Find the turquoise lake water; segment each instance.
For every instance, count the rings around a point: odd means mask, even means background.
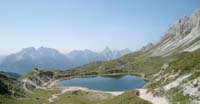
[[[67,86],[71,86],[86,87],[90,89],[106,91],[126,91],[131,89],[142,88],[146,83],[146,82],[143,78],[131,75],[126,75],[124,76],[114,76],[110,77],[100,76],[85,78],[75,78],[67,80],[60,81],[58,84],[58,85],[63,87]]]

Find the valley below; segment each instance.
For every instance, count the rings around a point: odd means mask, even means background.
[[[60,54],[56,49],[48,53],[46,48],[41,48],[37,50],[33,49],[28,49],[32,54],[30,55],[25,51],[9,56],[8,65],[10,72],[13,66],[18,66],[18,62],[23,65],[21,66],[34,67],[24,62],[38,62],[36,64],[43,66],[43,62],[46,63],[47,69],[36,67],[32,69],[27,69],[23,68],[23,75],[19,77],[16,73],[4,72],[0,72],[0,104],[200,104],[200,28],[200,10],[196,10],[190,17],[185,16],[181,18],[172,25],[158,43],[154,44],[151,43],[139,50],[131,53],[127,52],[112,52],[110,53],[116,57],[108,57],[110,52],[109,49],[105,49],[105,51],[100,54],[104,61],[96,59],[96,55],[91,60],[96,60],[83,63],[79,63],[76,66],[69,69],[65,69],[66,61],[66,55]],[[57,65],[61,68],[54,70],[50,69],[51,65]],[[11,56],[18,57],[13,61]],[[119,55],[115,56],[116,53],[124,53]],[[59,59],[55,58],[58,53]],[[51,57],[45,56],[49,53]],[[43,61],[39,60],[42,56]],[[87,56],[84,52],[83,56]],[[75,59],[79,61],[79,57]],[[32,57],[36,55],[38,57]],[[58,70],[62,68],[62,70]]]

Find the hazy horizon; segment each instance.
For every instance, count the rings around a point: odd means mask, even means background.
[[[126,49],[129,49],[131,51],[135,51],[128,48],[117,49],[113,49],[110,47],[107,46],[103,47],[105,48],[101,50],[97,50],[85,49],[77,49],[71,50],[67,52],[58,50],[59,49],[48,47],[42,46],[38,47],[30,46],[31,47],[27,47],[19,49],[16,51],[11,53],[5,54],[0,54],[0,56],[6,56],[12,54],[14,54],[23,50],[24,49],[31,48],[35,48],[37,50],[40,48],[46,48],[55,49],[60,52],[64,54],[68,54],[73,51],[83,51],[88,50],[99,53],[103,51],[104,51],[104,49],[109,48],[111,51],[118,51]]]
[[[58,1],[46,0],[41,1],[39,0],[32,0],[28,1],[24,0],[15,1],[9,0],[5,1],[0,1],[0,32],[1,36],[0,47],[0,55],[7,55],[19,51],[23,48],[32,47],[47,47],[56,49],[63,53],[67,53],[73,50],[80,50],[89,49],[95,51],[102,51],[107,46],[114,50],[128,48],[134,51],[151,42],[155,43],[161,38],[171,25],[175,23],[180,17],[186,16],[190,16],[195,10],[200,9],[200,0],[161,0],[156,2],[141,0],[97,0],[62,0]]]

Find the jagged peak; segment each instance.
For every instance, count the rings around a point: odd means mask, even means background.
[[[175,22],[176,23],[172,25],[166,33],[161,39],[154,47],[152,51],[153,52],[152,56],[166,56],[177,52],[181,52],[186,49],[190,47],[188,46],[193,47],[189,50],[198,49],[198,41],[200,29],[200,9],[194,12],[191,17],[186,16],[182,17]]]
[[[111,52],[112,51],[107,45],[103,51],[104,52]]]
[[[144,51],[146,51],[152,48],[153,47],[153,43],[149,42],[151,43],[146,44],[148,45],[143,46],[141,50]]]
[[[120,51],[127,51],[131,52],[132,51],[128,48],[125,48]]]
[[[194,26],[192,22],[190,17],[186,16],[184,16],[182,17],[175,22],[176,23],[172,25],[168,30],[162,40],[166,40],[167,38],[178,39],[178,40],[183,38],[189,34],[193,28]]]
[[[45,47],[41,47],[37,49],[38,51],[45,50],[52,50],[56,51],[56,49]]]
[[[29,48],[24,48],[19,52],[17,52],[21,54],[30,53],[37,53],[38,52],[47,54],[48,53],[50,52],[53,53],[51,52],[56,53],[61,53],[55,49],[44,47],[40,47],[37,49],[34,47],[27,47]]]
[[[200,17],[200,9],[197,9],[192,15],[191,17]]]
[[[29,47],[27,48],[23,48],[22,51],[36,51],[35,47]]]
[[[200,9],[196,10],[192,15],[191,18],[193,25],[198,25],[200,20]]]
[[[166,38],[173,36],[171,35],[176,36],[173,38],[179,38],[177,39],[183,38],[189,34],[195,26],[198,26],[200,21],[200,9],[196,10],[192,15],[193,16],[188,17],[190,16],[184,16],[179,19],[175,22],[176,23],[172,25],[166,33],[164,37],[162,38],[164,38],[168,37]]]
[[[189,16],[183,16],[179,18],[177,22],[181,23],[182,22],[188,21],[190,18]]]

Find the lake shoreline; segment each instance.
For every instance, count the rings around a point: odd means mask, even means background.
[[[95,93],[104,94],[111,94],[113,96],[118,96],[125,93],[127,91],[106,91],[93,89],[85,87],[69,86],[64,87],[62,86],[58,86],[57,83],[64,80],[67,80],[75,78],[86,78],[91,77],[104,76],[108,76],[125,75],[133,75],[135,74],[129,74],[122,73],[118,74],[108,74],[94,75],[77,77],[69,78],[66,79],[66,78],[58,80],[53,81],[49,87],[52,88],[54,87],[52,86],[59,88],[61,91],[61,93],[53,95],[52,94],[52,98],[49,98],[49,102],[53,102],[54,100],[55,99],[59,97],[58,95],[59,95],[69,92],[79,91],[83,91]],[[161,102],[164,102],[164,104],[168,104],[168,103],[167,99],[163,97],[164,98],[160,97],[154,97],[149,91],[149,93],[146,91],[148,90],[143,87],[140,88],[137,88],[132,90],[139,91],[140,95],[137,97],[141,97],[139,98],[149,101],[153,103],[158,104],[160,103]],[[160,102],[159,103],[155,103],[157,100],[157,102]],[[135,75],[137,77],[139,76],[137,76]]]
[[[105,77],[110,76],[125,75],[132,75],[143,78],[148,84],[149,79],[148,81],[147,77],[146,79],[143,74],[139,73],[115,73],[111,74],[104,74],[90,75],[76,76],[72,76],[64,78],[57,79],[52,81],[47,87],[48,88],[50,88],[54,86],[57,86],[57,83],[64,80],[69,80],[75,78],[87,78],[91,77],[104,76]]]
[[[72,92],[81,91],[89,92],[101,94],[111,94],[113,96],[118,96],[126,92],[124,91],[105,91],[95,90],[84,87],[77,87],[73,86],[67,87],[61,87],[57,86],[57,88],[58,88],[62,91],[60,93],[54,94],[51,96],[52,97],[48,99],[48,103],[52,103],[53,102],[57,99],[59,98],[59,96],[68,92]],[[46,104],[45,102],[44,104]]]
[[[69,78],[66,80],[67,79],[57,80],[53,81],[50,85],[49,88],[56,85],[56,86],[63,87],[69,87],[73,86],[78,87],[85,87],[91,89],[105,91],[125,91],[134,89],[141,88],[145,86],[147,82],[142,78],[134,75],[121,74],[109,75],[111,74],[104,75],[106,74],[99,76],[87,76],[81,77]]]

